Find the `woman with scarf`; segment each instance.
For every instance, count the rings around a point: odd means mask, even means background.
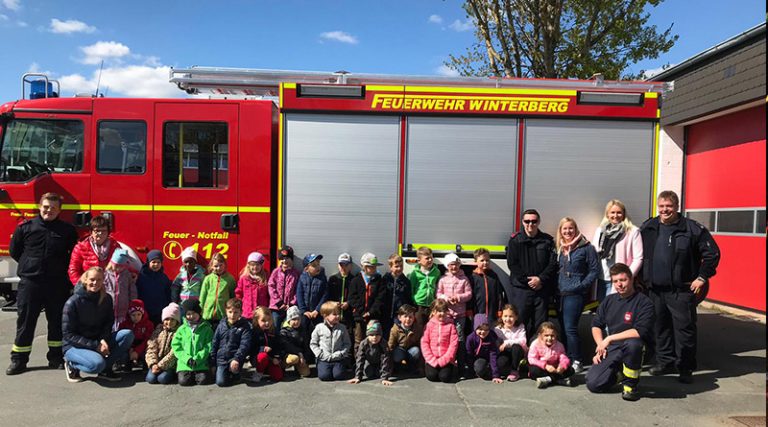
[[[634,226],[626,214],[626,206],[619,200],[614,199],[608,202],[605,209],[605,215],[600,225],[595,232],[592,243],[596,249],[602,269],[597,295],[600,302],[604,297],[615,292],[612,286],[609,273],[609,269],[616,263],[623,263],[630,267],[633,277],[637,277],[643,262],[643,245],[639,228]]]
[[[583,369],[578,331],[579,320],[589,293],[601,273],[596,250],[580,232],[574,219],[566,217],[560,220],[555,241],[559,267],[558,280],[559,302],[559,319],[564,331],[567,356],[572,362],[572,368],[579,374]]]
[[[68,271],[69,277],[73,285],[77,284],[83,273],[91,267],[98,266],[105,270],[115,250],[120,247],[119,243],[110,234],[110,225],[108,220],[104,217],[99,215],[92,218],[90,222],[90,235],[79,242],[75,247],[72,252]]]

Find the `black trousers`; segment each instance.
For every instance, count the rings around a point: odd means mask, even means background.
[[[507,348],[503,351],[499,352],[497,360],[497,365],[500,375],[504,376],[509,375],[511,371],[516,371],[520,369],[520,366],[525,357],[525,352],[520,344],[514,344],[511,348]]]
[[[425,364],[425,375],[428,380],[432,382],[436,382],[451,383],[456,381],[457,375],[457,369],[455,365],[450,363],[443,367],[434,367],[428,364]]]
[[[526,330],[527,340],[530,342],[532,338],[536,336],[536,331],[540,324],[548,319],[548,312],[549,298],[543,293],[529,289],[525,289],[513,286],[508,286],[507,293],[509,303],[513,305],[518,309],[520,322],[525,326]]]
[[[654,304],[655,314],[655,343],[656,363],[667,366],[675,366],[682,371],[692,371],[696,369],[697,335],[697,321],[695,295],[688,289],[657,288],[651,288],[649,295]]]
[[[177,371],[178,381],[179,385],[184,386],[190,386],[195,384],[200,385],[204,385],[210,383],[211,375],[208,369],[203,371]]]
[[[35,330],[40,313],[44,308],[47,321],[47,337],[49,349],[47,355],[48,362],[60,363],[63,359],[62,346],[62,317],[63,307],[70,295],[71,289],[68,280],[64,283],[38,283],[22,279],[19,285],[17,296],[17,320],[16,335],[12,349],[11,360],[27,363],[31,352]]]
[[[607,391],[616,384],[618,372],[622,372],[623,377],[622,384],[630,389],[634,389],[638,385],[642,363],[644,344],[640,338],[625,340],[619,343],[609,345],[606,356],[600,363],[592,365],[588,371],[586,377],[586,385],[589,390],[596,393]]]
[[[529,365],[529,373],[531,378],[535,379],[548,376],[554,381],[565,378],[568,378],[575,374],[575,372],[573,368],[569,366],[565,371],[560,374],[554,373],[550,373],[543,369],[539,367],[534,365]]]

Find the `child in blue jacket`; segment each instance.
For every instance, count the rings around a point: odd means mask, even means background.
[[[162,322],[161,315],[163,308],[167,306],[171,303],[171,290],[172,282],[164,272],[163,267],[163,256],[160,250],[155,249],[150,251],[147,256],[147,260],[141,269],[136,284],[138,294],[138,298],[144,302],[146,312],[150,320],[155,326]]]
[[[222,387],[228,386],[240,379],[243,365],[250,352],[252,337],[252,330],[250,322],[242,316],[242,301],[232,297],[225,304],[226,317],[219,322],[214,335],[210,353],[211,361],[211,366],[216,366],[216,372],[215,381],[217,386]]]

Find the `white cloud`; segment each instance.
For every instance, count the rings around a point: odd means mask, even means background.
[[[439,15],[434,14],[429,16],[428,21],[429,23],[438,24],[442,24],[443,22],[443,18]]]
[[[459,72],[456,70],[451,68],[444,64],[442,64],[435,70],[436,74],[443,76],[450,77],[455,77],[459,76]]]
[[[345,32],[336,30],[338,31],[325,32],[320,34],[321,39],[342,42],[340,43],[354,44],[359,43],[356,37]]]
[[[81,21],[75,20],[70,20],[62,21],[58,19],[54,18],[51,21],[49,31],[53,33],[62,34],[68,34],[80,32],[85,33],[92,33],[97,30],[95,27],[87,25],[87,24]]]
[[[662,72],[676,65],[677,64],[669,64],[660,67],[644,71],[643,76],[645,79],[649,79]]]
[[[18,26],[23,28],[24,27],[28,27],[28,23],[24,21],[18,21],[17,24]]]
[[[92,45],[79,48],[86,56],[79,61],[85,64],[98,64],[103,60],[119,60],[120,58],[130,54],[130,49],[126,46],[120,43],[112,41],[108,42],[100,41]]]
[[[32,62],[29,66],[27,72],[30,73],[39,73],[48,75],[52,75],[53,74],[51,71],[47,70],[42,70],[40,66],[37,62]]]
[[[20,0],[2,0],[2,4],[8,9],[16,11],[20,9],[21,5],[20,4]]]
[[[463,21],[457,19],[453,23],[449,25],[449,28],[455,31],[459,32],[463,32],[472,30],[474,27],[473,23],[469,20],[462,22]]]
[[[176,98],[185,97],[185,93],[169,82],[170,66],[164,66],[152,67],[143,65],[128,65],[130,66],[105,68],[102,72],[99,91],[110,96],[141,97],[153,98],[164,97]],[[59,79],[63,90],[73,93],[94,93],[100,72],[96,69],[90,79],[78,74],[64,76]]]

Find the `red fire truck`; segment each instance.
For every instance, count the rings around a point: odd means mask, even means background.
[[[140,255],[159,247],[167,257],[166,272],[174,276],[182,249],[192,245],[204,259],[219,251],[229,258],[229,270],[239,270],[249,252],[259,250],[272,260],[279,245],[291,244],[299,257],[310,252],[326,254],[330,266],[341,251],[357,257],[368,250],[384,258],[395,251],[409,257],[422,244],[431,247],[437,254],[453,251],[466,258],[480,245],[490,249],[499,272],[505,272],[504,249],[511,232],[520,229],[520,211],[534,207],[542,213],[542,229],[553,234],[559,218],[572,215],[589,236],[600,221],[606,201],[617,197],[627,204],[630,216],[640,221],[653,211],[661,83],[578,80],[418,77],[364,74],[278,71],[195,67],[172,70],[170,80],[197,99],[58,98],[45,77],[31,97],[0,105],[0,279],[7,294],[15,281],[15,264],[8,254],[9,238],[18,222],[35,215],[39,195],[52,190],[64,196],[62,218],[75,224],[83,234],[92,215],[105,215],[112,221],[113,235]]]

